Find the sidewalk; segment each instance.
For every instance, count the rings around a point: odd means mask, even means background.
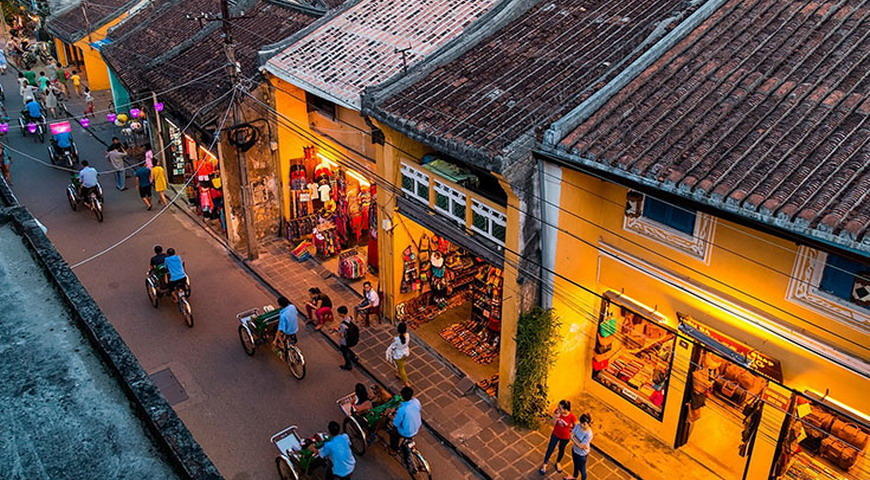
[[[509,417],[490,404],[485,394],[460,372],[450,365],[412,334],[413,345],[407,372],[423,405],[424,423],[442,440],[477,468],[484,475],[493,479],[520,479],[561,478],[570,472],[571,463],[569,450],[562,464],[564,475],[550,471],[545,478],[537,474],[550,431],[530,431],[512,426]],[[350,308],[361,300],[359,296],[313,259],[299,263],[290,257],[288,244],[281,240],[261,246],[260,258],[247,264],[273,287],[299,306],[308,296],[307,289],[316,286],[332,298],[334,306],[346,305]],[[393,391],[398,391],[401,385],[394,375],[394,370],[384,359],[384,352],[394,333],[392,325],[384,324],[361,329],[359,345],[354,349],[359,357],[360,367]],[[625,480],[636,478],[599,452],[593,452],[589,459],[588,470],[590,478],[597,480]],[[340,356],[336,355],[335,368],[341,363]],[[336,342],[336,337],[330,334],[330,338]]]

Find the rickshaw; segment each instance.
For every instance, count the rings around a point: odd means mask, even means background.
[[[283,480],[300,480],[304,478],[315,478],[314,473],[321,468],[330,468],[328,460],[318,456],[311,447],[320,448],[330,437],[324,433],[318,433],[309,438],[303,438],[299,436],[297,426],[290,426],[272,436],[270,440],[277,449],[276,466],[279,476]]]
[[[48,148],[49,158],[52,164],[72,168],[78,161],[78,152],[74,141],[71,136],[71,124],[67,121],[62,121],[49,124],[49,129],[51,136]],[[65,148],[58,146],[58,137],[62,135],[69,135],[70,147]]]
[[[176,303],[180,313],[181,313],[186,325],[191,329],[194,325],[194,319],[191,306],[188,299],[191,294],[190,276],[186,275],[184,284],[171,291],[166,284],[165,279],[167,272],[165,266],[160,265],[148,270],[146,278],[146,292],[150,302],[154,308],[158,308],[160,297],[167,296],[171,296]]]
[[[254,308],[238,313],[236,316],[240,323],[238,333],[243,350],[249,356],[253,356],[258,345],[270,344],[274,340],[278,327],[280,311],[270,304],[259,308]],[[287,365],[291,374],[298,380],[302,380],[306,374],[306,365],[304,357],[301,351],[298,347],[287,342],[283,342],[283,348],[273,349],[276,353]]]
[[[388,438],[378,433],[393,428],[391,421],[395,411],[403,401],[400,395],[394,395],[388,400],[360,414],[354,412],[352,407],[356,402],[357,398],[354,392],[337,399],[336,403],[345,416],[343,423],[343,430],[349,437],[352,451],[357,455],[361,456],[365,454],[368,446],[376,441],[380,440],[383,445],[388,446]],[[423,479],[432,480],[431,469],[428,462],[417,448],[414,440],[408,439],[403,439],[399,446],[400,460],[403,466],[409,474],[411,479]],[[379,388],[372,386],[373,390]]]
[[[78,205],[81,204],[88,209],[93,212],[98,222],[103,222],[104,218],[103,207],[103,196],[101,187],[98,183],[93,191],[89,192],[86,196],[82,196],[82,189],[78,176],[78,172],[71,173],[71,180],[66,189],[66,194],[70,208],[74,211],[78,210]]]
[[[43,113],[39,118],[31,118],[25,107],[18,118],[20,132],[22,136],[33,135],[34,141],[44,143],[45,137],[45,132],[46,118]]]

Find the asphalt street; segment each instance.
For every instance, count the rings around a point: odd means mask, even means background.
[[[355,382],[372,383],[359,372],[340,371],[340,354],[309,327],[299,336],[308,364],[308,376],[298,383],[267,347],[248,358],[238,341],[236,312],[274,302],[274,298],[236,263],[224,248],[174,206],[132,239],[74,270],[149,374],[169,368],[184,390],[174,408],[227,480],[277,479],[270,436],[287,426],[298,425],[303,434],[326,430],[327,421],[343,418],[334,400],[351,391]],[[128,191],[116,191],[111,174],[100,177],[105,193],[105,221],[99,224],[89,211],[72,212],[63,194],[70,174],[48,167],[13,151],[13,189],[20,200],[48,230],[48,235],[70,265],[108,248],[156,215],[157,209],[146,212],[132,179],[127,179]],[[171,302],[165,300],[157,310],[150,306],[144,290],[146,267],[155,243],[174,248],[184,257],[193,286],[192,305],[196,320],[195,328],[187,328]],[[455,454],[424,432],[417,443],[433,467],[434,479],[471,478],[471,471]],[[354,479],[378,479],[407,478],[397,461],[378,446],[359,459]],[[76,125],[73,132],[82,159],[87,159],[99,170],[110,169],[104,157],[105,147]],[[47,161],[46,146],[20,134],[15,128],[3,139],[14,149]],[[21,99],[14,84],[16,73],[12,70],[0,78],[6,90],[6,105],[15,122]],[[106,127],[96,127],[96,134],[107,143],[114,132]]]

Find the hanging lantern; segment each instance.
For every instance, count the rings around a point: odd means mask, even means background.
[[[4,122],[2,123],[0,123],[0,133],[7,133],[9,130],[9,124]]]
[[[154,104],[154,108],[156,112],[160,112],[164,110],[164,103],[162,102],[155,102]]]
[[[135,118],[139,117],[141,113],[142,113],[140,109],[136,108],[131,108],[129,112],[131,118]]]
[[[85,117],[84,117],[80,119],[79,120],[80,125],[84,128],[88,128],[90,125],[90,119]]]
[[[126,114],[122,113],[117,115],[117,121],[121,123],[122,124],[127,122],[128,118],[128,117]]]
[[[114,113],[107,113],[106,116],[107,121],[111,122],[115,122],[116,118],[117,120],[117,115]]]
[[[30,134],[36,133],[37,129],[37,124],[32,122],[27,124],[27,129]]]

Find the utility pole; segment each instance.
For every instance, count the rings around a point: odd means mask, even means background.
[[[248,179],[248,172],[245,152],[236,145],[236,154],[238,160],[241,201],[244,219],[245,236],[248,249],[248,260],[255,260],[258,256],[258,248],[254,226],[253,213],[252,191]],[[240,84],[240,67],[236,59],[232,31],[231,19],[229,11],[229,0],[221,0],[221,17],[225,51],[229,63],[228,70],[233,89],[242,88]],[[240,112],[240,100],[236,100],[235,94],[231,98],[232,119],[234,127],[239,124]]]

